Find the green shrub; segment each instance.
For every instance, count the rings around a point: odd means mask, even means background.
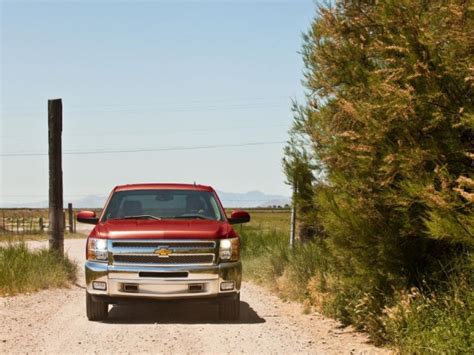
[[[303,300],[309,297],[308,285],[311,279],[314,279],[315,275],[318,275],[320,280],[324,280],[324,275],[328,268],[326,263],[326,259],[323,255],[325,251],[325,243],[322,241],[313,241],[303,244],[297,243],[293,251],[289,255],[289,262],[287,268],[287,272],[295,291],[294,295],[296,299]]]
[[[456,274],[452,275],[449,282],[439,289],[431,292],[427,290],[413,288],[409,291],[403,291],[397,293],[392,307],[386,307],[384,311],[383,324],[388,340],[396,345],[402,353],[420,353],[470,354],[474,353],[474,294],[473,287],[474,271],[471,266],[467,266],[462,270],[457,270]]]
[[[288,246],[288,235],[277,230],[266,231],[253,227],[244,227],[240,233],[242,244],[242,252],[244,275],[248,276],[254,280],[261,282],[275,283],[276,279],[282,275],[289,259]]]
[[[277,288],[280,292],[280,294],[289,298],[302,300],[308,297],[307,285],[310,279],[317,273],[325,269],[325,258],[319,254],[324,253],[324,244],[315,242],[303,244],[297,244],[294,250],[290,250],[289,245],[289,234],[278,230],[267,231],[246,227],[241,232],[244,275],[254,280]]]
[[[335,258],[327,240],[321,240],[296,245],[294,250],[290,251],[288,245],[288,234],[277,231],[262,231],[252,227],[243,229],[241,233],[244,276],[275,289],[282,298],[299,300],[325,314],[340,320],[345,324],[352,324],[358,329],[367,332],[375,344],[392,344],[403,353],[474,353],[474,258],[465,253],[442,265],[438,259],[438,267],[443,273],[433,273],[430,278],[419,282],[419,287],[393,289],[389,291],[374,278],[366,280],[355,272],[351,276],[339,262],[339,258]]]
[[[75,263],[66,257],[59,256],[45,249],[30,250],[25,243],[10,243],[0,247],[0,295],[10,295],[18,293],[27,292],[54,287],[63,287],[76,280],[76,271],[77,267]]]

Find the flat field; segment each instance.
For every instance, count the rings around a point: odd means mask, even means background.
[[[244,209],[250,214],[251,218],[250,223],[236,226],[237,231],[248,229],[257,230],[264,232],[278,232],[285,233],[289,234],[290,230],[291,209]],[[230,215],[230,210],[228,210],[227,215]]]

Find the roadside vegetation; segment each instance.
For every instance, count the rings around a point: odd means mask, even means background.
[[[0,244],[0,296],[13,295],[19,293],[30,292],[50,288],[67,286],[71,283],[76,281],[76,274],[77,268],[76,264],[65,256],[60,256],[45,249],[29,249],[26,244],[21,242],[15,243],[6,243]]]
[[[287,232],[259,230],[256,226],[243,229],[243,253],[246,275],[271,284],[284,297],[298,299],[321,312],[368,333],[375,343],[394,346],[404,353],[474,353],[474,149],[474,51],[474,9],[471,2],[459,0],[437,1],[346,1],[320,7],[308,33],[304,37],[303,56],[305,67],[306,102],[294,104],[295,117],[283,163],[288,183],[297,189],[294,195],[299,217],[298,235],[302,242],[291,252],[287,250]]]
[[[242,256],[244,271],[244,278],[250,279],[271,289],[284,299],[302,302],[307,312],[314,310],[331,317],[339,319],[346,325],[352,324],[359,330],[367,332],[375,344],[396,347],[401,353],[472,353],[473,345],[474,315],[473,268],[464,262],[447,266],[443,280],[428,279],[420,286],[395,291],[390,295],[364,291],[356,276],[345,281],[354,285],[352,289],[344,288],[341,272],[338,268],[327,241],[319,239],[297,244],[292,251],[289,247],[289,211],[287,215],[288,224],[275,223],[275,229],[262,229],[261,225],[271,225],[277,215],[255,213],[251,214],[253,221],[251,225],[243,227],[240,232],[242,239]]]

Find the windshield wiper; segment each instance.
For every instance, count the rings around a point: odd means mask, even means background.
[[[121,217],[111,218],[108,220],[112,220],[129,219],[148,219],[161,220],[162,218],[150,215],[137,215],[135,216],[125,216]]]
[[[214,220],[214,219],[197,214],[185,214],[183,215],[170,217],[168,218],[175,219],[193,219],[191,218],[197,219],[210,220]]]

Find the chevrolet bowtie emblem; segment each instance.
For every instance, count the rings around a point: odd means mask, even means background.
[[[160,257],[169,257],[170,253],[171,255],[173,251],[167,248],[158,248],[160,249],[156,249],[154,253]]]

